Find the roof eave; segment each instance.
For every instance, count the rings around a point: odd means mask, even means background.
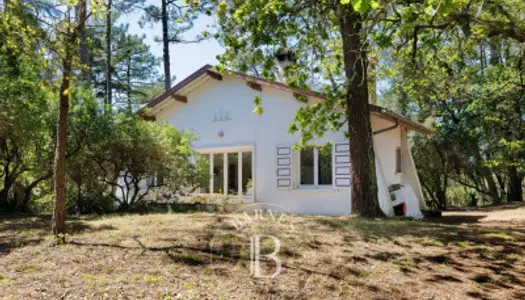
[[[145,116],[150,114],[145,111],[151,110],[169,98],[172,98],[183,103],[187,103],[187,98],[176,94],[197,79],[204,75],[218,80],[222,80],[222,75],[214,70],[212,65],[207,64],[202,67],[168,90],[159,96],[155,98],[137,112],[137,114]],[[307,97],[319,98],[321,101],[326,97],[321,93],[310,90],[295,90],[291,89],[284,84],[279,82],[270,82],[258,77],[252,76],[240,72],[228,70],[230,73],[238,78],[257,84],[261,86],[266,86],[301,94]],[[383,116],[387,116],[392,119],[397,120],[407,129],[416,131],[428,135],[432,134],[432,130],[408,118],[393,112],[380,106],[373,104],[369,104],[369,109],[371,113],[375,113]]]
[[[373,104],[369,104],[369,109],[371,113],[374,113],[380,116],[387,117],[391,119],[399,121],[402,125],[404,127],[410,130],[416,131],[423,134],[430,135],[433,133],[432,130],[408,118],[387,109],[377,105]]]

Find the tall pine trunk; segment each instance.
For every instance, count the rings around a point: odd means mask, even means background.
[[[81,72],[82,74],[82,78],[84,82],[87,86],[91,85],[91,64],[90,60],[88,44],[87,39],[87,33],[85,27],[83,26],[80,33],[80,43],[79,52],[80,60],[82,64],[82,68]],[[85,18],[85,14],[87,11],[87,3],[84,1],[79,3],[77,7],[77,15],[82,18]]]
[[[127,96],[128,112],[130,113],[132,112],[132,108],[131,89],[132,89],[131,84],[131,54],[129,54],[127,60],[127,69],[126,73],[127,79]],[[129,36],[128,39],[129,41]]]
[[[164,82],[166,92],[171,88],[171,84],[170,61],[169,47],[168,24],[167,0],[161,0],[162,27],[163,56],[164,72],[165,77]]]
[[[384,215],[379,206],[376,174],[375,169],[375,158],[368,102],[368,82],[366,52],[362,36],[362,22],[359,13],[354,10],[351,5],[343,5],[340,12],[340,28],[343,44],[344,65],[346,76],[346,106],[350,144],[351,176],[352,183],[351,191],[352,213],[357,213],[366,217],[375,217]]]
[[[57,132],[56,147],[54,161],[54,198],[53,221],[52,226],[53,234],[57,235],[65,233],[66,196],[66,164],[65,160],[67,145],[68,117],[69,107],[69,98],[70,78],[72,74],[72,44],[75,39],[67,38],[66,53],[62,63],[63,67],[62,82],[60,88],[60,94],[59,113],[57,125]]]
[[[481,174],[483,175],[487,183],[492,202],[492,204],[498,205],[502,203],[503,194],[500,195],[493,175],[493,171],[489,168],[483,165],[484,160],[481,155],[481,151],[477,141],[475,141],[476,145],[476,156],[479,164]],[[490,55],[489,62],[491,66],[496,66],[501,63],[500,56],[501,52],[501,48],[499,42],[493,38],[489,40],[489,45]]]
[[[112,0],[108,0],[107,6],[106,25],[106,104],[112,106],[112,68],[111,64],[112,60],[112,48],[111,44],[112,36]]]

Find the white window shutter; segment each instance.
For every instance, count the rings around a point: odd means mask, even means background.
[[[292,188],[292,168],[293,152],[291,146],[277,146],[276,153],[277,151],[276,160],[276,168],[277,188],[280,189],[287,189],[287,190]]]
[[[350,155],[350,146],[349,142],[344,142],[340,143],[335,143],[334,146],[333,158],[334,174],[334,187],[339,188],[350,188],[351,184]]]

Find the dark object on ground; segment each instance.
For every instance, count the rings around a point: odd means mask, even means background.
[[[422,212],[425,218],[441,218],[442,216],[442,211],[437,209],[433,209],[435,210],[422,210]]]

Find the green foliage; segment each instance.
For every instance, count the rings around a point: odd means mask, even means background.
[[[27,61],[20,56],[16,57],[9,54],[1,54],[0,59],[0,79],[2,83],[0,87],[0,160],[1,164],[0,173],[2,180],[0,191],[0,210],[14,210],[26,207],[25,198],[19,203],[11,201],[7,203],[10,189],[17,183],[27,186],[48,172],[50,168],[50,158],[52,154],[52,140],[53,132],[49,130],[52,126],[55,114],[49,108],[51,104],[49,91],[44,86],[38,75],[38,66]],[[25,197],[17,193],[11,197],[12,200]]]
[[[214,1],[205,0],[199,1],[192,1],[190,4],[183,0],[167,1],[168,38],[169,43],[184,43],[197,41],[201,41],[209,37],[209,32],[205,31],[196,35],[188,41],[184,34],[191,30],[194,26],[195,21],[202,13],[210,17],[214,5]],[[142,16],[139,24],[144,27],[145,26],[161,22],[162,18],[162,10],[160,6],[154,5],[149,5],[144,8],[144,13]],[[159,36],[155,36],[156,41],[161,42],[162,38]]]
[[[360,13],[365,13],[369,11],[371,9],[377,9],[379,6],[378,2],[374,0],[341,0],[341,4],[351,4],[356,11]]]
[[[256,96],[253,103],[254,103],[255,107],[253,111],[255,114],[262,115],[264,111],[263,106],[262,108],[261,103],[262,97],[260,96]]]
[[[163,188],[175,194],[204,180],[208,171],[200,158],[193,158],[191,147],[192,137],[167,125],[148,122],[130,113],[137,108],[132,106],[155,93],[152,87],[158,80],[157,72],[158,62],[143,41],[144,37],[129,33],[127,24],[113,27],[114,51],[114,90],[118,99],[126,101],[128,108],[124,113],[108,109],[100,100],[105,91],[99,87],[99,83],[105,80],[103,67],[104,45],[98,19],[105,10],[99,1],[91,1],[88,16],[94,16],[88,24],[87,41],[93,66],[85,66],[81,64],[74,49],[80,46],[81,33],[77,31],[80,19],[69,20],[70,12],[78,2],[74,1],[60,9],[56,9],[58,3],[52,1],[30,2],[8,1],[0,19],[0,81],[0,162],[0,211],[17,210],[50,213],[52,204],[52,167],[54,154],[59,90],[70,98],[69,123],[66,159],[67,173],[67,204],[69,213],[101,213],[115,210],[117,201],[129,206],[142,200],[146,195],[138,188],[136,195],[115,199],[115,192],[122,172],[127,172],[134,178],[126,188],[129,192],[136,182],[161,174],[164,178]],[[72,67],[91,72],[95,88],[84,84],[76,71],[70,78],[57,77],[56,67],[62,66],[68,55],[72,55]],[[128,12],[142,1],[120,1],[113,6],[113,16]],[[66,90],[60,87],[67,79],[72,82]]]
[[[326,99],[319,104],[302,108],[295,115],[294,122],[289,129],[290,133],[301,132],[303,139],[302,144],[306,145],[311,139],[321,136],[327,131],[336,131],[341,129],[346,122],[344,115],[345,76],[342,69],[343,61],[341,42],[337,27],[339,20],[335,8],[324,2],[319,7],[298,1],[272,1],[219,1],[217,8],[217,13],[221,30],[217,36],[227,50],[219,59],[222,65],[232,67],[243,72],[254,73],[272,82],[278,79],[275,75],[278,71],[274,55],[279,48],[292,45],[297,59],[296,63],[285,67],[283,71],[286,85],[293,89],[309,89],[314,88],[326,94]],[[258,95],[254,100],[254,113],[261,115],[264,111],[264,99]],[[354,1],[353,5],[371,8],[375,1]],[[317,13],[325,6],[326,14]]]
[[[434,127],[435,134],[431,137],[412,136],[415,158],[425,193],[432,206],[444,207],[449,203],[487,204],[519,199],[525,174],[525,88],[524,79],[525,51],[524,2],[517,0],[496,1],[436,0],[396,2],[377,0],[302,1],[251,0],[247,1],[168,1],[170,43],[186,42],[184,34],[191,29],[199,13],[210,15],[215,5],[220,30],[215,36],[227,50],[220,57],[219,71],[227,66],[274,81],[278,79],[274,53],[281,48],[292,48],[298,60],[282,70],[286,85],[292,89],[317,90],[325,95],[324,101],[300,108],[289,128],[290,133],[301,132],[302,140],[296,147],[306,147],[312,139],[323,136],[326,132],[344,130],[346,123],[347,88],[353,76],[344,72],[345,55],[340,32],[341,12],[353,10],[362,28],[362,51],[379,54],[381,61],[379,82],[387,91],[378,98],[395,110]],[[142,36],[130,32],[127,25],[113,26],[113,73],[115,98],[126,106],[125,110],[110,110],[101,103],[105,93],[105,45],[102,19],[105,9],[101,1],[91,1],[89,8],[91,13],[86,32],[92,66],[83,66],[77,58],[81,37],[76,30],[78,19],[68,19],[78,1],[7,1],[0,19],[0,209],[50,213],[52,197],[52,166],[60,85],[64,80],[58,71],[68,53],[73,56],[71,86],[62,92],[70,97],[69,130],[67,153],[68,208],[70,213],[112,212],[117,202],[125,209],[145,202],[154,190],[161,197],[174,198],[206,182],[209,170],[206,160],[191,151],[192,136],[165,124],[147,122],[131,114],[140,104],[163,91],[158,84],[158,59],[152,55]],[[142,4],[141,0],[115,2],[112,14],[116,18]],[[141,23],[155,23],[160,20],[161,8],[148,5]],[[264,99],[258,95],[254,100],[254,114],[264,114]],[[79,70],[91,73],[93,86],[83,85]],[[207,29],[194,38],[200,40],[211,36]]]
[[[154,189],[163,188],[172,198],[185,189],[191,189],[200,184],[207,172],[200,159],[194,159],[194,153],[191,149],[191,143],[194,138],[189,134],[176,130],[173,126],[145,121],[136,116],[116,115],[117,123],[106,137],[95,145],[93,149],[89,149],[82,161],[82,166],[90,166],[94,173],[98,174],[98,181],[110,186],[119,196],[115,197],[115,201],[119,202],[122,209],[129,209],[147,199],[148,194]],[[153,178],[157,178],[154,182],[145,183]],[[162,181],[158,180],[162,177]]]
[[[112,54],[112,66],[113,70],[112,79],[112,84],[115,102],[118,107],[132,111],[136,111],[143,102],[152,98],[149,90],[159,83],[160,79],[158,68],[160,64],[160,60],[152,54],[149,46],[144,43],[145,36],[129,33],[129,24],[113,25],[112,32],[112,46],[114,50]],[[106,77],[105,44],[105,34],[103,26],[95,26],[88,32],[91,37],[90,49],[94,56],[91,71],[96,91],[97,98],[104,99],[106,96]],[[96,22],[96,25],[102,25],[102,22]]]
[[[339,29],[341,8],[350,6],[359,13],[366,34],[363,43],[369,53],[379,53],[381,60],[379,84],[386,87],[387,92],[378,96],[380,100],[396,111],[414,118],[436,129],[432,139],[414,139],[416,158],[427,197],[435,206],[446,207],[447,188],[458,185],[472,193],[478,193],[479,203],[497,203],[506,198],[519,200],[520,195],[510,196],[513,191],[521,191],[524,174],[525,106],[523,77],[525,30],[523,23],[525,4],[521,1],[496,1],[436,0],[401,2],[353,0],[342,0],[337,3],[322,1],[314,5],[301,1],[255,1],[218,1],[217,13],[221,30],[218,36],[227,50],[219,59],[222,64],[275,81],[277,68],[273,54],[282,47],[292,48],[297,58],[296,64],[284,68],[284,77],[288,86],[294,89],[316,89],[327,96],[320,103],[304,107],[297,112],[289,129],[289,133],[301,132],[302,140],[297,147],[303,147],[326,132],[342,130],[346,123],[345,88],[348,82],[343,71],[343,48]],[[254,101],[254,113],[262,113],[263,100],[259,95]]]
[[[428,123],[434,124],[435,136],[427,141],[416,139],[415,156],[419,168],[421,180],[429,199],[436,203],[443,201],[444,194],[449,195],[447,188],[468,191],[463,193],[463,203],[499,203],[504,200],[513,201],[522,199],[523,161],[525,136],[523,66],[524,55],[521,23],[515,21],[523,18],[524,3],[500,1],[493,3],[475,1],[466,6],[466,1],[429,1],[424,5],[415,4],[396,11],[403,17],[398,24],[385,34],[392,37],[389,46],[380,35],[378,42],[390,60],[385,63],[382,74],[391,81],[390,95],[395,95],[398,107]],[[516,31],[506,31],[511,25]]]

